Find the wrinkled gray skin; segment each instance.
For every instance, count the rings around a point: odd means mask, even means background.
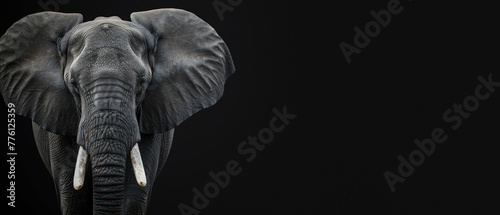
[[[191,115],[214,104],[222,95],[225,81],[234,71],[232,59],[225,43],[209,25],[191,13],[176,9],[160,9],[149,11],[133,13],[129,22],[115,17],[96,19],[82,24],[82,15],[50,12],[37,13],[26,17],[15,23],[0,39],[0,89],[6,103],[14,103],[17,113],[32,119],[35,138],[41,157],[54,179],[61,207],[62,214],[145,214],[153,183],[165,163],[173,137],[175,127]],[[89,153],[84,185],[78,192],[73,187],[73,178],[77,153],[80,146]],[[148,184],[143,188],[136,182],[130,159],[130,151],[135,143],[139,144]]]

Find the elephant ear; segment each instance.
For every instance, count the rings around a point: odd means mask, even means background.
[[[131,13],[131,20],[149,30],[156,38],[156,46],[154,51],[153,70],[152,79],[146,91],[139,118],[141,133],[159,133],[167,131],[173,128],[193,114],[216,103],[223,93],[225,81],[235,70],[229,50],[224,42],[210,25],[192,13],[178,9],[159,9],[150,11]]]
[[[67,14],[51,12],[43,12],[26,16],[12,25],[0,39],[0,92],[6,103],[13,103],[17,114],[30,118],[41,127],[47,131],[62,135],[73,135],[77,134],[78,118],[73,97],[65,85],[61,65],[61,57],[58,50],[58,39],[76,25],[82,22],[82,16],[78,14]]]

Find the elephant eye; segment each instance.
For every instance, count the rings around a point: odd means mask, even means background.
[[[74,79],[70,79],[72,80],[70,82],[73,89],[76,94],[78,95],[79,91],[79,87],[77,83]]]
[[[143,88],[144,82],[145,84],[146,79],[147,78],[143,77],[139,79],[138,84],[137,90],[136,94],[139,95],[141,92]]]

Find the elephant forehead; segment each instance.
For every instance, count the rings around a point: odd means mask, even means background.
[[[122,19],[117,16],[105,17],[99,16],[101,17],[97,17],[96,16],[95,21],[100,21],[105,20],[103,21],[110,20],[120,20]]]
[[[79,41],[85,43],[88,45],[92,45],[97,47],[102,46],[114,46],[118,48],[129,45],[132,38],[132,36],[129,31],[128,31],[112,24],[106,23],[102,24],[89,29],[82,33],[82,39],[85,41]]]
[[[119,20],[106,20],[104,21],[92,21],[75,29],[69,41],[69,46],[68,51],[70,58],[77,59],[86,59],[86,63],[101,59],[102,60],[107,61],[121,58],[128,61],[135,57],[143,58],[147,53],[147,46],[143,36],[140,31],[132,26],[129,26],[126,22]]]
[[[69,43],[74,45],[84,43],[88,45],[99,47],[100,46],[114,46],[118,48],[125,46],[131,45],[134,43],[144,43],[144,36],[142,31],[133,23],[114,18],[101,18],[88,22],[82,24],[75,29]]]
[[[88,22],[83,24],[74,30],[69,40],[68,52],[68,71],[75,77],[83,77],[87,75],[97,76],[116,76],[118,78],[135,80],[134,76],[148,72],[147,56],[148,56],[146,41],[144,40],[144,36],[140,29],[135,27],[133,23],[115,19],[103,18],[98,20]]]

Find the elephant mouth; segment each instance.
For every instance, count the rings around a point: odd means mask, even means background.
[[[73,186],[75,190],[79,190],[83,187],[88,157],[87,151],[81,146],[80,147],[78,153],[75,169],[73,181]],[[136,142],[130,153],[130,156],[132,165],[137,183],[142,187],[145,187],[147,183],[146,176],[141,156],[138,145]]]

